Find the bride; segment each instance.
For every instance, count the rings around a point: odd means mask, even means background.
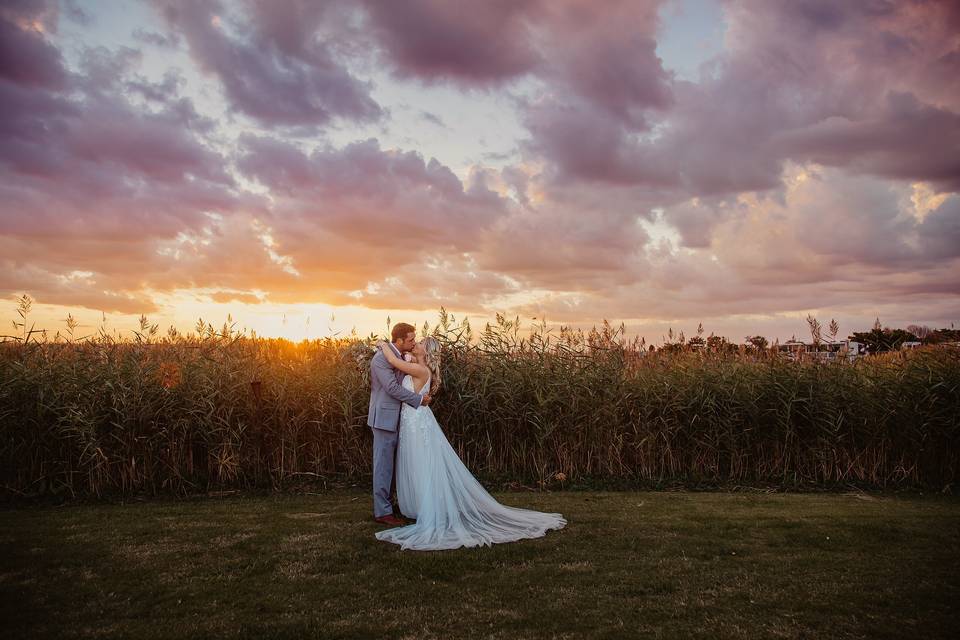
[[[379,540],[400,544],[401,549],[436,550],[489,545],[545,536],[547,530],[564,528],[566,521],[560,513],[547,513],[506,506],[497,502],[472,475],[448,442],[429,406],[413,407],[404,404],[400,416],[396,472],[396,485],[400,511],[405,516],[417,520],[414,524],[380,531],[375,534]],[[435,395],[441,384],[438,340],[428,336],[414,347],[412,363],[401,359],[383,342],[378,345],[392,366],[407,374],[401,383],[405,388],[416,393],[428,386],[430,395]]]

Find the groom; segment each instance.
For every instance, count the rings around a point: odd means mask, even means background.
[[[380,350],[372,358],[370,368],[371,392],[367,424],[372,428],[374,438],[373,447],[373,486],[374,518],[377,522],[393,526],[404,525],[403,521],[394,516],[390,499],[397,443],[401,403],[406,403],[415,408],[428,405],[431,400],[429,393],[417,394],[402,387],[403,373],[392,366]],[[406,323],[399,323],[393,327],[391,334],[392,341],[391,346],[399,357],[413,349],[416,343],[416,332],[414,327]]]

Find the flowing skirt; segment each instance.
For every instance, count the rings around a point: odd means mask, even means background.
[[[417,520],[414,524],[380,531],[375,534],[378,540],[399,544],[401,549],[430,550],[452,549],[502,543],[545,536],[548,530],[563,528],[567,522],[560,513],[547,513],[502,505],[493,498],[468,470],[447,440],[429,407],[415,409],[405,406],[401,417],[396,468],[397,493],[401,514]]]

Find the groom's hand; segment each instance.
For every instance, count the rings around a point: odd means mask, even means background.
[[[421,402],[421,406],[428,406],[430,403],[432,399],[431,394],[427,393],[422,396]]]

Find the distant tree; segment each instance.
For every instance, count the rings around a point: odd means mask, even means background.
[[[664,340],[664,344],[658,350],[669,353],[679,352],[684,350],[686,341],[683,331],[680,331],[676,336],[676,341],[674,341],[675,334],[672,327],[668,327],[668,333]]]
[[[737,346],[730,342],[723,336],[719,336],[712,334],[706,339],[706,346],[709,351],[713,352],[736,351]]]
[[[951,329],[943,328],[941,329],[931,330],[924,342],[928,344],[938,344],[948,342],[960,342],[960,330],[949,328]]]
[[[886,335],[891,349],[898,349],[905,342],[920,342],[919,338],[914,334],[904,329],[893,329],[895,330],[884,331],[884,335]]]
[[[690,348],[695,350],[700,349],[706,349],[715,350],[715,338],[717,337],[712,334],[706,339],[703,338],[704,329],[701,321],[698,325],[695,337],[691,338],[687,343]]]
[[[921,341],[925,342],[929,336],[934,332],[930,327],[923,325],[908,325],[906,330],[917,336]]]
[[[870,332],[854,332],[848,339],[865,345],[868,353],[879,353],[899,349],[904,342],[919,341],[918,337],[909,331],[901,329],[882,328],[878,318]]]
[[[684,344],[678,342],[664,343],[658,350],[659,352],[668,353],[673,353],[673,354],[682,352],[685,348]]]
[[[676,353],[684,350],[686,339],[683,335],[683,331],[680,331],[676,336],[676,342],[674,339],[673,327],[667,327],[667,334],[663,341],[663,345],[657,350],[669,353]]]
[[[769,346],[769,342],[765,337],[757,335],[758,336],[748,336],[745,338],[745,342],[750,345],[757,350],[761,350],[766,348]]]

